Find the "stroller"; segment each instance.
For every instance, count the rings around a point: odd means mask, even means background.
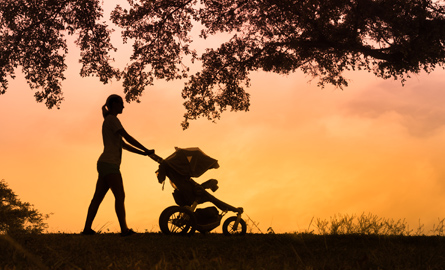
[[[223,217],[230,211],[237,214],[226,219],[222,228],[224,235],[244,235],[246,232],[246,223],[241,217],[244,208],[236,208],[218,199],[207,191],[209,189],[215,192],[218,188],[218,181],[212,178],[201,184],[194,181],[191,177],[199,177],[209,169],[219,167],[217,160],[210,157],[205,154],[198,148],[176,148],[176,151],[165,160],[156,155],[149,156],[159,163],[159,168],[156,172],[159,183],[165,184],[166,177],[168,177],[174,189],[173,196],[177,205],[167,207],[161,214],[159,220],[159,225],[162,232],[166,234],[193,235],[196,230],[202,233],[207,233],[219,226]],[[215,206],[203,208],[198,208],[198,205],[206,202],[212,202]]]

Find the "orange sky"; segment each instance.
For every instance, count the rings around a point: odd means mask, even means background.
[[[220,169],[209,171],[197,180],[201,182],[210,178],[218,178],[220,188],[215,195],[230,204],[244,207],[246,215],[258,224],[263,233],[270,227],[280,233],[307,230],[312,217],[326,219],[336,214],[358,214],[370,212],[381,217],[406,220],[414,230],[421,221],[427,230],[444,217],[445,169],[442,156],[445,152],[445,93],[442,88],[445,72],[439,69],[430,75],[422,74],[409,79],[403,87],[400,82],[379,79],[365,72],[347,73],[351,85],[343,90],[330,87],[320,89],[301,72],[285,77],[261,72],[252,74],[251,97],[251,110],[247,113],[225,113],[216,124],[203,120],[191,122],[190,130],[182,131],[180,124],[184,111],[180,94],[183,82],[156,82],[155,86],[147,88],[139,103],[127,104],[120,118],[127,131],[147,147],[154,148],[160,156],[165,157],[172,153],[175,147],[199,147],[209,155],[219,160]],[[65,99],[60,110],[49,110],[42,104],[37,104],[19,69],[17,79],[10,81],[9,91],[0,97],[0,178],[5,180],[22,201],[30,202],[43,213],[53,213],[48,221],[50,232],[78,233],[82,229],[97,177],[95,166],[102,149],[101,132],[102,117],[100,108],[109,94],[124,94],[120,82],[102,85],[97,78],[79,78],[78,50],[71,43],[66,80],[62,83]],[[126,193],[127,220],[130,227],[140,232],[160,230],[157,224],[159,215],[164,208],[174,203],[169,184],[162,192],[154,174],[158,165],[149,158],[125,152],[123,158],[122,171]],[[114,211],[113,197],[111,191],[103,201],[92,229],[102,228],[118,232],[119,226]],[[121,49],[116,59],[124,59],[129,52]]]

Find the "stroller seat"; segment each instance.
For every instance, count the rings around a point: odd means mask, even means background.
[[[226,235],[237,234],[244,235],[246,232],[246,222],[240,217],[243,212],[243,208],[236,208],[218,199],[208,192],[206,189],[211,189],[214,193],[218,188],[218,181],[214,179],[208,180],[201,184],[194,181],[191,177],[199,177],[205,172],[210,169],[219,167],[217,160],[206,155],[198,148],[185,148],[187,149],[176,148],[176,151],[165,160],[159,157],[151,157],[159,163],[159,168],[156,172],[159,183],[164,183],[167,177],[174,189],[173,194],[174,199],[177,205],[168,207],[160,214],[159,223],[162,232],[166,234],[193,234],[196,230],[202,233],[209,232],[220,225],[222,218],[230,210],[238,215],[227,218],[223,225],[223,233]],[[206,202],[212,202],[214,206],[203,208],[197,208],[198,205]]]
[[[174,188],[173,196],[176,203],[180,206],[191,206],[196,202],[197,204],[201,204],[205,202],[211,202],[222,211],[242,212],[242,209],[234,207],[218,199],[205,190],[210,189],[214,191],[218,190],[217,179],[211,179],[201,184],[199,184],[193,180],[190,176],[180,174],[164,161],[160,163],[157,173],[158,181],[161,182],[165,181],[165,178],[168,177]]]

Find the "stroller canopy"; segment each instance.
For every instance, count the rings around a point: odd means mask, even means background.
[[[193,177],[199,177],[208,170],[214,168],[219,168],[218,161],[210,157],[203,152],[197,147],[191,148],[181,148],[175,147],[176,151],[171,155],[164,160],[167,164],[177,172],[182,175]]]

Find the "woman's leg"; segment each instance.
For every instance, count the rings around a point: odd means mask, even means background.
[[[123,182],[121,174],[110,174],[106,176],[108,184],[109,185],[114,195],[115,199],[115,209],[121,229],[121,232],[124,233],[128,231],[129,230],[126,221],[126,214],[124,200],[125,202],[125,194],[123,186]]]
[[[84,231],[85,232],[91,231],[91,227],[94,219],[97,213],[99,207],[110,187],[109,186],[105,178],[99,178],[96,185],[96,189],[92,200],[89,207],[87,217],[85,224]]]

